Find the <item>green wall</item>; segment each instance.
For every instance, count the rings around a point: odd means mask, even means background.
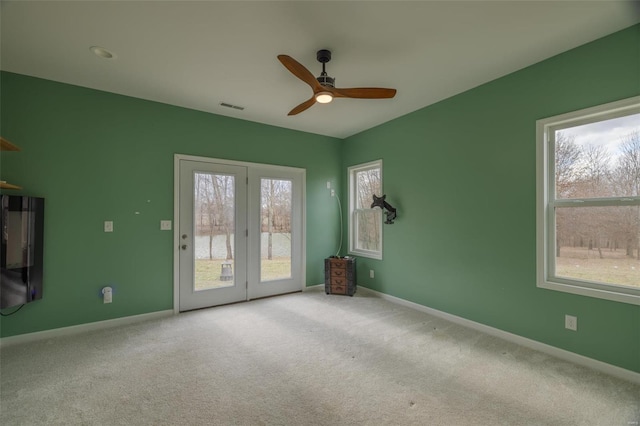
[[[379,291],[640,373],[640,307],[536,288],[536,120],[640,94],[640,25],[636,25],[392,121],[347,139],[344,148],[343,167],[381,158],[383,162],[384,188],[388,201],[398,209],[398,218],[394,225],[384,225],[384,257],[382,261],[359,258],[359,284]],[[579,319],[579,331],[564,330],[564,314],[576,315]],[[369,279],[368,269],[375,269],[375,279]]]
[[[173,179],[174,153],[301,167],[307,170],[307,285],[315,285],[324,282],[323,258],[335,252],[339,239],[339,215],[326,187],[327,180],[335,187],[341,185],[341,140],[279,128],[4,72],[0,75],[2,136],[23,148],[19,153],[3,152],[0,165],[3,180],[24,186],[21,194],[45,197],[44,299],[26,305],[18,314],[0,319],[1,337],[173,308],[173,232],[159,231],[160,220],[173,218]],[[102,304],[100,289],[106,285],[114,286],[114,304]],[[103,232],[104,220],[114,220],[114,231],[111,235]]]
[[[0,319],[1,337],[172,308],[172,233],[158,231],[160,219],[173,219],[173,153],[178,153],[307,168],[307,285],[323,283],[322,258],[336,251],[339,229],[335,203],[328,197],[327,180],[346,189],[346,166],[381,158],[384,162],[384,190],[400,215],[394,225],[385,225],[384,260],[359,259],[359,281],[361,285],[640,373],[640,307],[536,288],[535,120],[640,94],[640,24],[481,86],[342,141],[8,73],[1,73],[1,135],[21,146],[22,152],[1,155],[2,179],[23,185],[23,194],[46,197],[45,248],[45,298],[24,307],[18,314]],[[106,284],[115,285],[114,304],[103,305],[98,291]],[[564,314],[579,316],[579,332],[564,330]],[[116,222],[113,235],[101,232],[104,219]],[[375,279],[368,279],[368,269],[375,269]]]

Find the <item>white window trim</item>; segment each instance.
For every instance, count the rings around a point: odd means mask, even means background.
[[[550,148],[550,134],[556,130],[600,120],[635,113],[640,113],[640,96],[618,101],[539,120],[536,123],[537,158],[536,177],[536,190],[537,204],[536,209],[537,231],[536,241],[537,247],[537,287],[547,289],[631,304],[640,305],[640,288],[634,288],[609,284],[598,284],[556,277],[553,270],[554,262],[550,259],[555,250],[550,244],[554,239],[555,220],[554,206],[566,205],[566,202],[549,202],[555,195],[555,178],[550,180],[549,173],[553,169],[554,153]],[[580,204],[601,205],[637,205],[640,197],[626,197],[618,199],[591,199]]]
[[[355,204],[357,199],[356,186],[354,181],[356,172],[374,168],[380,168],[380,180],[381,186],[380,191],[383,192],[383,164],[382,159],[373,161],[348,167],[349,195],[349,254],[375,259],[383,260],[383,234],[382,219],[379,223],[380,247],[380,251],[366,250],[355,248],[357,228],[354,224],[355,213],[356,211]]]

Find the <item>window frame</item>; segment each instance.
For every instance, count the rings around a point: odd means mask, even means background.
[[[640,113],[640,96],[634,97],[543,119],[536,121],[537,158],[536,179],[537,204],[536,208],[537,228],[537,287],[591,297],[632,304],[640,305],[640,289],[621,285],[600,283],[555,276],[555,257],[556,241],[555,236],[556,220],[555,207],[634,206],[640,205],[640,197],[627,197],[556,199],[555,152],[555,131],[577,126]]]
[[[380,219],[378,225],[378,230],[380,237],[380,250],[370,250],[360,249],[355,246],[358,239],[358,229],[356,217],[358,211],[367,211],[375,209],[356,209],[357,198],[356,175],[359,172],[378,168],[380,176],[380,191],[382,196],[383,190],[383,164],[382,159],[359,164],[348,167],[349,195],[349,254],[380,260],[383,260],[383,237],[382,214],[380,214]]]

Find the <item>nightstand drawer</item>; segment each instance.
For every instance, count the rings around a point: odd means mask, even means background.
[[[346,277],[346,269],[336,269],[332,268],[330,273],[331,277]]]
[[[333,285],[331,287],[331,294],[346,294],[347,286]]]
[[[347,262],[346,260],[338,259],[330,259],[330,267],[332,270],[338,268],[342,269],[346,269],[347,267]]]
[[[330,283],[332,287],[336,285],[340,286],[344,286],[347,285],[347,279],[343,277],[336,277],[332,276],[330,282]]]

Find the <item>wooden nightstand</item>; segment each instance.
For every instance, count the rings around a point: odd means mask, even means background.
[[[325,294],[337,294],[353,296],[357,289],[356,276],[356,259],[352,257],[330,257],[325,259]]]

